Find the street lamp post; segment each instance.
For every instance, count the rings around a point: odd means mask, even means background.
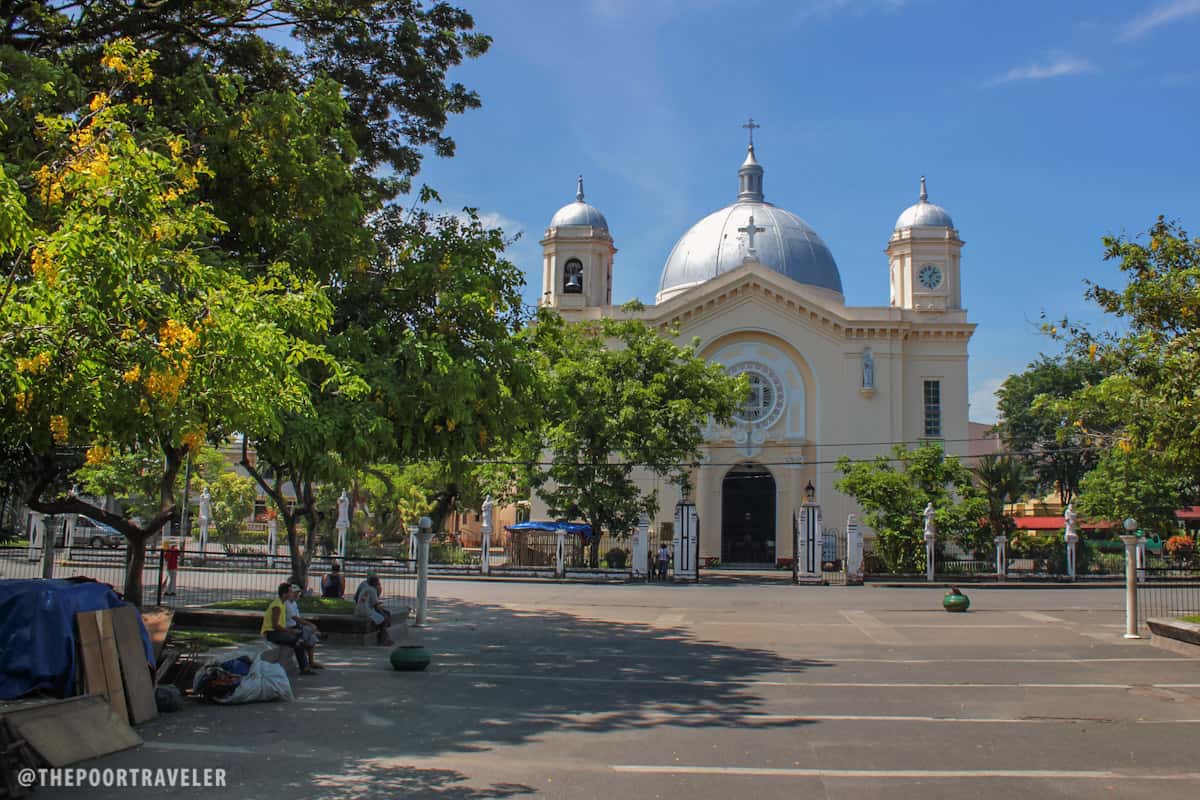
[[[1137,574],[1136,549],[1139,537],[1136,535],[1137,523],[1134,518],[1128,518],[1122,523],[1126,533],[1120,537],[1125,546],[1126,566],[1126,631],[1123,638],[1132,639],[1143,638],[1138,634],[1137,623],[1138,610],[1137,605]]]

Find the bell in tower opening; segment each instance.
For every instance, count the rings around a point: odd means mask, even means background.
[[[564,266],[564,279],[563,290],[564,294],[578,294],[583,292],[583,264],[577,259],[570,259]]]

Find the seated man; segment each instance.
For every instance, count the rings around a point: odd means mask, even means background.
[[[300,630],[302,642],[308,652],[309,666],[314,669],[323,669],[324,665],[315,660],[315,646],[324,639],[316,624],[303,618],[300,614],[298,602],[301,593],[298,584],[291,584],[289,595],[285,602],[288,628]]]
[[[383,605],[380,599],[381,593],[381,582],[375,574],[369,574],[356,590],[355,599],[356,607],[355,612],[356,616],[368,618],[373,624],[377,633],[377,643],[381,645],[389,645],[393,643],[389,633],[391,614]]]
[[[301,632],[297,629],[288,627],[285,605],[286,600],[291,594],[292,588],[290,583],[280,583],[277,591],[278,597],[272,601],[266,609],[261,627],[261,633],[267,641],[274,644],[292,647],[301,673],[307,675],[315,674],[309,665],[307,648],[303,645]]]
[[[321,583],[322,593],[322,597],[331,598],[342,598],[345,590],[345,579],[337,562],[332,561],[330,572],[323,577]]]

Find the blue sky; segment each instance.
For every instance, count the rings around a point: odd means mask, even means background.
[[[475,207],[487,221],[521,237],[508,254],[530,276],[525,297],[533,304],[540,290],[540,239],[553,212],[574,197],[576,174],[583,173],[588,199],[606,215],[616,244],[613,299],[653,302],[663,264],[674,242],[698,219],[734,200],[749,114],[763,125],[755,136],[767,200],[803,217],[828,243],[840,268],[848,305],[887,305],[889,288],[884,248],[897,215],[917,198],[919,176],[928,176],[930,200],[949,210],[963,238],[963,302],[978,327],[970,348],[971,419],[994,420],[994,390],[1004,378],[1054,346],[1039,331],[1040,314],[1100,321],[1083,298],[1085,278],[1115,285],[1119,272],[1101,259],[1101,235],[1144,232],[1161,212],[1200,233],[1200,55],[1200,0],[981,2],[961,0],[458,0],[495,41],[487,56],[455,70],[452,76],[480,93],[484,107],[452,120],[447,130],[459,147],[454,159],[427,158],[420,180],[439,190],[448,208]]]

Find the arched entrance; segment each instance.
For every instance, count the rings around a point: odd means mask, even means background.
[[[774,478],[768,470],[760,465],[747,463],[733,467],[722,481],[722,563],[753,563],[774,565],[776,558],[775,552],[776,486]]]

